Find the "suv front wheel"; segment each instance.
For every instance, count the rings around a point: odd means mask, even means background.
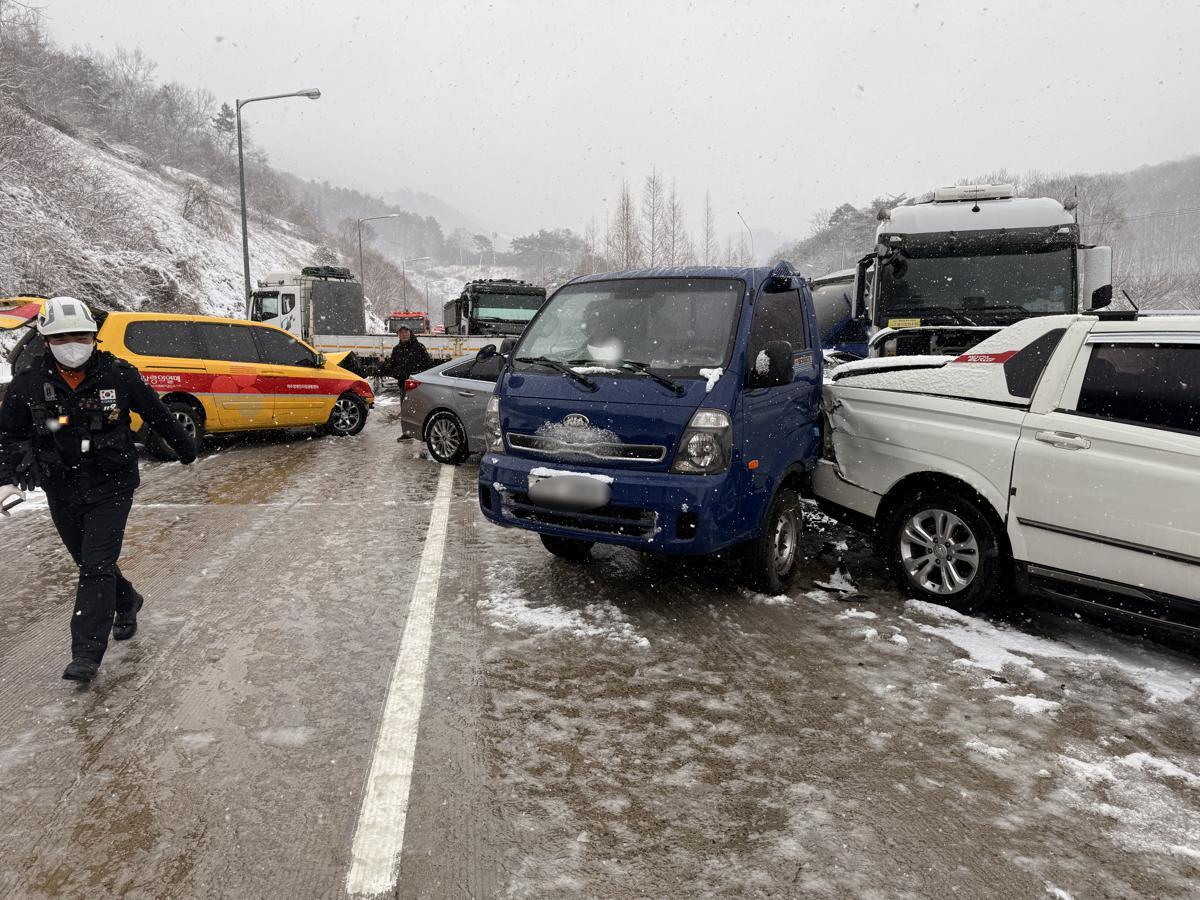
[[[1006,555],[998,529],[976,501],[944,489],[918,490],[900,503],[891,516],[885,533],[888,560],[901,591],[922,600],[950,607],[961,612],[971,612],[983,606],[1004,582],[1006,571]]]

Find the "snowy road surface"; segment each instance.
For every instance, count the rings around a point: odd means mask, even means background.
[[[1047,611],[983,620],[908,601],[886,588],[859,541],[812,514],[806,568],[787,597],[743,592],[726,567],[688,567],[601,547],[590,566],[572,566],[547,555],[533,535],[491,527],[478,515],[473,465],[444,475],[411,444],[396,444],[398,406],[382,406],[360,438],[224,443],[193,467],[147,464],[122,564],[148,599],[135,640],[113,646],[94,685],[81,689],[58,679],[67,654],[73,568],[36,498],[0,525],[5,555],[0,584],[0,897],[329,898],[353,888],[404,897],[1156,897],[1196,897],[1200,881],[1200,663],[1167,649]],[[827,589],[843,542],[862,593],[848,596]],[[433,503],[443,477],[445,503]]]

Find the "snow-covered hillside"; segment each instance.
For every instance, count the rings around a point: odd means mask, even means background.
[[[23,132],[0,176],[0,296],[31,293],[76,295],[103,308],[148,309],[236,316],[243,312],[242,256],[236,196],[192,174],[153,165],[136,149],[107,146],[102,140],[68,136],[10,107],[4,109],[1,124]],[[272,270],[289,269],[312,262],[316,244],[288,223],[253,216],[250,225],[251,278]]]

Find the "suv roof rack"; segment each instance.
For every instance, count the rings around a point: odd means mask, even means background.
[[[1092,309],[1083,311],[1083,314],[1097,317],[1103,321],[1136,321],[1139,315],[1139,311],[1134,309]]]

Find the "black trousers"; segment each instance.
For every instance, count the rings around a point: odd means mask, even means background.
[[[106,649],[116,612],[128,613],[134,610],[138,595],[132,585],[122,574],[117,564],[132,503],[132,493],[118,495],[92,503],[82,503],[47,491],[47,499],[52,518],[65,546],[79,569],[79,579],[71,628],[73,657],[85,657],[100,662]]]

